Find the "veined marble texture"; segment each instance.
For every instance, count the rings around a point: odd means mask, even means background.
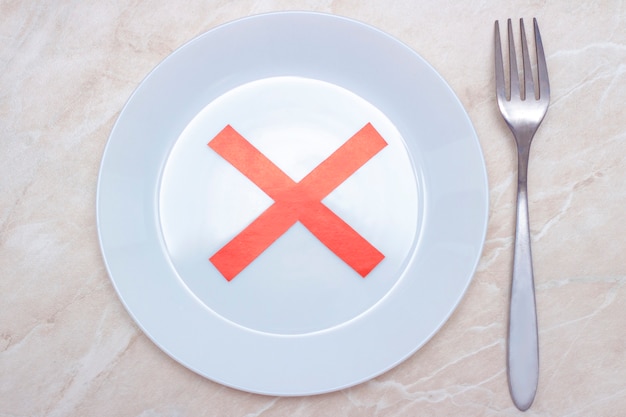
[[[550,109],[532,145],[529,179],[529,196],[540,340],[540,380],[536,400],[525,416],[626,416],[626,161],[626,5],[621,0],[579,1],[377,1],[329,0],[311,1],[193,0],[186,2],[117,0],[97,2],[0,0],[0,417],[35,416],[311,416],[521,416],[509,397],[506,372],[506,325],[511,268],[515,202],[516,168],[513,138],[496,109],[493,70],[493,22],[497,19],[538,17],[549,67],[552,96]],[[110,130],[130,94],[153,67],[186,41],[222,23],[258,13],[280,10],[310,10],[342,15],[373,25],[405,42],[430,63],[452,87],[469,114],[482,145],[489,177],[490,215],[487,239],[476,275],[458,309],[438,333],[407,361],[373,380],[339,392],[309,397],[282,398],[250,394],[227,388],[196,375],[165,355],[139,330],[119,300],[107,274],[98,244],[95,205],[99,165]]]

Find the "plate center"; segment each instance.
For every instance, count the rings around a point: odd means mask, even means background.
[[[280,334],[300,334],[324,330],[348,322],[371,308],[386,295],[403,275],[407,259],[415,244],[421,217],[418,207],[419,190],[414,168],[400,133],[389,119],[375,107],[350,91],[326,82],[298,77],[274,77],[251,82],[231,90],[209,104],[190,122],[173,147],[162,172],[159,200],[159,218],[167,253],[180,278],[194,295],[219,317],[257,331]]]

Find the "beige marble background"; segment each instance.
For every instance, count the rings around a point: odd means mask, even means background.
[[[328,0],[310,1],[194,0],[185,2],[124,0],[94,1],[44,1],[0,0],[0,416],[511,416],[520,415],[509,398],[505,367],[505,341],[514,211],[515,162],[512,138],[497,112],[493,91],[493,20],[511,17],[539,18],[551,77],[552,105],[533,145],[530,173],[530,203],[540,328],[541,373],[537,398],[527,416],[626,416],[626,164],[626,117],[626,5],[620,0],[582,1],[428,1]],[[286,9],[314,10],[352,17],[378,27],[405,42],[432,64],[455,90],[474,123],[484,151],[490,182],[490,220],[486,245],[475,279],[461,305],[441,331],[422,349],[400,366],[369,382],[337,393],[304,398],[275,398],[244,393],[207,381],[174,362],[143,335],[120,304],[105,270],[98,245],[95,218],[96,183],[100,159],[112,125],[129,95],[153,67],[184,42],[222,23],[253,14]]]

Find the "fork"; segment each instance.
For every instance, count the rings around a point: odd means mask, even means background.
[[[516,224],[508,333],[507,361],[509,388],[513,401],[518,409],[525,411],[530,407],[534,399],[538,385],[539,363],[538,335],[529,223],[527,191],[527,175],[530,147],[532,140],[548,109],[550,92],[546,62],[537,20],[533,18],[537,64],[537,92],[535,89],[523,19],[520,19],[520,25],[523,68],[523,82],[520,86],[511,18],[508,20],[509,75],[510,73],[509,92],[506,91],[502,53],[498,21],[495,22],[495,70],[496,94],[500,112],[515,137],[518,159],[518,178]]]

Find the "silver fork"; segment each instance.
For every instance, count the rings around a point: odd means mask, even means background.
[[[516,225],[508,334],[507,360],[509,387],[513,401],[520,410],[525,411],[531,406],[537,390],[539,367],[538,335],[530,236],[527,193],[527,176],[529,156],[531,142],[547,111],[550,93],[546,62],[537,21],[533,18],[537,63],[537,73],[538,88],[536,93],[523,21],[520,19],[523,66],[523,84],[520,86],[511,19],[508,19],[508,45],[509,49],[510,89],[506,92],[502,54],[498,21],[495,22],[495,66],[496,94],[500,112],[516,139],[518,159],[518,180]]]

